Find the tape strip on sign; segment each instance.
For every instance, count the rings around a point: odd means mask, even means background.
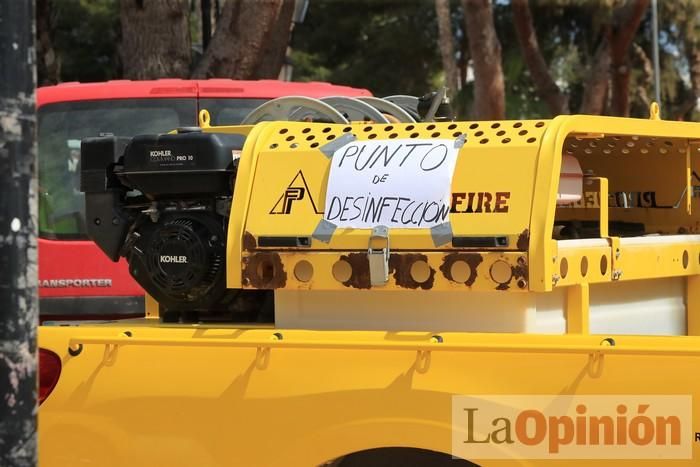
[[[439,247],[452,241],[453,235],[450,222],[447,222],[442,224],[435,226],[431,228],[431,236],[435,247]]]
[[[336,225],[321,218],[312,235],[313,238],[325,243],[329,243],[336,229]]]
[[[319,150],[328,157],[331,158],[335,152],[347,144],[352,142],[356,140],[356,136],[354,134],[346,133],[340,137],[320,147]]]
[[[393,139],[381,140],[352,141],[336,148],[332,155],[330,172],[326,192],[324,219],[341,228],[371,228],[377,225],[385,225],[390,228],[431,228],[449,222],[452,179],[460,147],[453,139]]]

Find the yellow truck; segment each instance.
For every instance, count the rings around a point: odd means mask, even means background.
[[[110,135],[82,141],[82,181],[90,235],[111,259],[126,258],[132,274],[149,295],[145,318],[100,323],[70,322],[45,323],[39,330],[41,376],[39,422],[40,463],[44,466],[287,466],[542,465],[691,466],[700,463],[700,405],[692,403],[700,393],[700,182],[700,124],[660,120],[654,105],[649,120],[576,115],[544,120],[498,121],[422,121],[394,110],[406,106],[400,95],[386,107],[373,103],[383,117],[347,118],[362,105],[345,102],[346,113],[273,102],[242,126],[211,126],[206,110],[200,113],[200,127],[124,140]],[[295,116],[297,121],[268,121],[275,112]]]

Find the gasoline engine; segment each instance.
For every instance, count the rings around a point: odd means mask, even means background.
[[[134,279],[160,304],[163,321],[195,321],[205,317],[239,321],[266,319],[265,313],[271,306],[271,298],[265,298],[266,291],[244,291],[227,289],[225,277],[226,249],[226,233],[239,155],[246,137],[232,134],[203,133],[199,128],[179,129],[176,134],[144,135],[128,139],[108,135],[83,140],[81,154],[81,188],[86,194],[86,218],[89,235],[113,262],[124,256]]]

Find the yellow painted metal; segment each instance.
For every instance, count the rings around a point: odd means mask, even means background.
[[[256,165],[259,152],[258,148],[264,134],[268,129],[268,124],[263,123],[255,126],[250,130],[247,141],[241,153],[234,192],[233,203],[228,227],[227,240],[227,285],[230,288],[240,287],[242,257],[240,245],[244,236],[244,225],[248,210],[248,194],[251,190],[256,171]],[[230,127],[226,128],[219,128],[218,131],[229,132],[236,132],[238,127]],[[232,268],[233,264],[240,265]],[[231,246],[236,244],[238,247]]]
[[[666,244],[639,241],[635,243],[621,241],[620,246],[620,257],[613,271],[613,280],[630,280],[695,275],[700,274],[700,237],[694,236],[669,236]]]
[[[611,246],[604,246],[600,244],[580,246],[575,243],[571,246],[567,246],[570,241],[558,241],[558,254],[554,262],[553,285],[562,286],[585,282],[594,283],[622,280],[633,280],[696,275],[700,273],[700,237],[694,236],[669,236],[666,243],[646,241],[634,242],[616,240]],[[582,273],[584,260],[587,265],[587,274]],[[561,273],[566,269],[566,274]]]
[[[54,392],[42,405],[39,416],[40,464],[45,467],[84,465],[129,466],[313,466],[352,452],[383,446],[417,447],[449,453],[451,448],[451,395],[490,394],[689,394],[699,398],[700,337],[668,337],[439,333],[441,343],[429,332],[315,331],[243,328],[234,326],[159,326],[135,322],[99,326],[41,327],[39,345],[57,352],[65,369]],[[590,466],[590,460],[533,461],[521,460],[501,461],[469,459],[485,466],[527,465]],[[646,462],[650,465],[694,466],[700,456],[700,447],[693,445],[693,460]],[[69,343],[82,343],[82,352],[74,358],[68,352]],[[640,461],[615,461],[615,465],[638,466]],[[693,420],[700,420],[700,407],[694,404]],[[612,337],[617,345],[608,346],[603,337]]]
[[[585,181],[587,186],[589,184],[594,186],[594,189],[598,196],[598,200],[608,200],[609,186],[607,178],[599,177],[588,177]],[[598,217],[600,236],[602,238],[607,238],[609,235],[609,207],[607,203],[601,203],[599,202],[597,207],[599,212],[599,217]]]
[[[653,196],[645,201],[669,208],[626,208],[611,197],[609,212],[611,220],[623,222],[644,222],[648,231],[665,233],[692,232],[697,230],[698,221],[688,215],[687,210],[674,208],[687,188],[687,165],[686,158],[688,142],[697,132],[697,124],[656,120],[644,120],[583,116],[554,118],[544,137],[538,166],[542,168],[543,156],[551,151],[555,156],[563,151],[576,156],[582,164],[584,171],[598,175],[604,175],[610,180],[610,191],[616,196],[622,192]],[[550,258],[555,250],[548,226],[552,225],[555,213],[551,212],[536,221],[535,216],[554,208],[551,201],[553,194],[552,179],[558,168],[546,166],[542,178],[538,169],[538,185],[551,187],[548,194],[535,189],[540,196],[536,199],[531,224],[530,279],[531,287],[541,285],[547,290],[554,272]],[[558,220],[577,219],[582,221],[598,219],[599,200],[592,198],[588,192],[577,208],[556,208],[556,216]],[[590,135],[596,127],[601,134],[596,139],[579,135]],[[698,168],[693,164],[693,172],[697,172]],[[540,247],[545,254],[539,255]]]
[[[688,174],[688,138],[657,137],[641,134],[632,136],[610,135],[599,139],[583,141],[575,137],[568,138],[563,151],[577,157],[584,169],[597,175],[604,174],[609,179],[612,195],[608,201],[612,219],[629,222],[644,222],[650,232],[677,233],[672,228],[689,225],[689,215],[686,209],[680,209],[683,198],[687,198],[688,175],[692,175],[692,168]],[[585,200],[574,209],[560,209],[557,216],[563,219],[573,216],[583,219],[591,219],[596,213],[589,208],[597,208],[600,198],[592,200],[588,192]],[[636,205],[656,210],[665,209],[667,213],[657,212],[645,212]],[[622,194],[636,194],[631,200]]]
[[[211,127],[204,113],[199,120],[203,130],[248,135],[240,159],[228,231],[227,281],[228,287],[340,290],[369,287],[365,265],[370,229],[337,229],[328,243],[314,238],[304,247],[266,247],[258,244],[262,236],[311,237],[322,216],[330,161],[320,148],[350,132],[360,140],[416,138],[453,139],[466,135],[453,180],[452,193],[509,191],[511,202],[507,215],[450,213],[453,235],[507,237],[508,246],[500,248],[457,248],[451,244],[435,245],[428,230],[391,229],[390,281],[381,290],[396,294],[411,288],[499,293],[565,294],[566,335],[450,333],[448,328],[420,332],[295,330],[253,325],[167,325],[151,319],[90,326],[41,327],[39,345],[59,354],[64,372],[55,390],[40,409],[41,462],[43,466],[80,465],[314,466],[352,452],[391,445],[451,452],[451,396],[489,394],[688,394],[700,398],[700,235],[700,224],[695,186],[700,125],[658,120],[658,107],[652,106],[649,120],[586,116],[561,116],[549,121],[471,122],[377,125],[364,123],[348,125],[267,122],[251,127]],[[590,334],[590,291],[596,284],[686,276],[687,336],[658,337]],[[572,207],[557,207],[556,199],[563,153],[576,157],[592,185],[584,185],[583,201]],[[592,222],[594,234],[573,241],[554,238],[555,224]],[[275,212],[282,195],[296,183],[302,183],[309,196],[287,215]],[[590,466],[587,460],[538,461],[469,459],[485,466],[513,465]],[[621,239],[615,223],[643,224],[646,236]],[[698,465],[700,444],[694,442],[692,460],[645,462],[651,465]],[[693,431],[700,431],[700,404],[693,405]],[[614,465],[637,466],[639,461],[617,460]]]
[[[240,255],[244,263],[238,262],[238,248],[248,249],[249,240],[265,236],[303,237],[310,238],[309,250],[356,252],[367,250],[369,235],[365,229],[338,229],[327,244],[311,237],[322,216],[325,200],[325,185],[328,176],[329,158],[320,151],[324,145],[351,132],[360,140],[407,138],[457,138],[466,134],[466,142],[458,159],[452,191],[456,193],[494,192],[506,190],[511,191],[509,213],[493,213],[451,214],[450,221],[454,235],[481,236],[496,233],[508,239],[508,249],[520,249],[529,224],[532,187],[536,158],[536,143],[546,127],[544,122],[498,122],[376,125],[358,124],[347,126],[280,122],[270,125],[269,130],[249,144],[256,146],[255,151],[247,144],[243,154],[259,177],[251,175],[255,182],[251,185],[246,178],[238,181],[229,233],[230,246],[227,276],[229,287],[249,286],[249,282],[242,277],[237,265],[246,263],[245,259],[253,255],[245,251]],[[428,230],[391,229],[391,251],[412,250],[444,250],[450,246],[435,245]],[[292,215],[279,215],[276,211],[287,188],[296,184],[309,191],[305,202],[295,203]],[[510,169],[500,171],[474,170],[473,156]],[[315,284],[321,287],[346,288],[329,276],[322,279],[316,276]],[[244,231],[240,232],[239,217],[244,219]],[[239,207],[254,215],[241,215]],[[287,252],[277,251],[285,262]],[[460,210],[459,199],[454,210]],[[246,170],[241,166],[239,175]],[[344,254],[338,253],[336,260]]]
[[[611,280],[618,280],[622,277],[620,264],[620,260],[622,255],[622,251],[620,247],[620,237],[608,237],[608,242],[610,246],[610,263],[609,267],[611,271]],[[601,260],[599,265],[601,272],[604,267],[604,260],[601,256]]]
[[[692,215],[692,198],[693,194],[692,175],[692,160],[691,156],[693,144],[689,143],[686,148],[686,186],[685,191],[686,207],[686,211],[688,215]]]
[[[610,247],[602,243],[594,246],[577,246],[569,247],[565,245],[569,242],[563,241],[560,244],[556,261],[553,283],[557,286],[567,286],[575,284],[609,282],[611,279],[611,268],[609,267],[611,255]]]
[[[509,290],[522,292],[527,290],[527,261],[525,253],[509,252],[487,252],[479,254],[464,253],[445,256],[443,252],[416,252],[404,251],[407,266],[398,263],[402,257],[393,252],[390,260],[389,281],[383,290],[391,292],[399,292],[406,289],[442,290],[503,291]],[[277,253],[282,267],[285,272],[285,288],[303,290],[333,290],[343,287],[343,282],[360,284],[368,282],[369,269],[357,265],[367,253],[346,254],[334,252],[323,252],[296,251]],[[428,277],[423,281],[411,275],[410,266],[416,261],[425,261],[429,268]],[[295,267],[302,262],[312,263],[312,274],[308,280],[302,280],[295,275]],[[352,270],[352,278],[336,278],[333,273],[338,262],[348,264]],[[510,273],[499,282],[490,274],[495,263],[502,264],[510,269]],[[465,276],[455,278],[451,276],[454,267],[464,267]],[[244,261],[249,260],[257,255],[244,254]]]
[[[650,114],[649,119],[652,120],[661,120],[659,103],[655,102],[652,102],[650,106]]]
[[[674,233],[700,231],[700,222],[689,214],[696,190],[687,188],[695,170],[690,141],[698,131],[697,125],[688,123],[589,116],[562,116],[549,121],[486,122],[375,125],[371,124],[336,125],[283,122],[270,123],[250,135],[241,161],[229,235],[228,287],[251,287],[250,278],[243,278],[248,260],[258,265],[255,256],[262,252],[278,254],[286,268],[275,273],[292,275],[286,266],[292,254],[322,252],[336,254],[338,259],[349,253],[366,251],[370,229],[337,229],[327,243],[311,237],[322,216],[330,159],[320,150],[328,143],[347,134],[354,134],[358,140],[416,138],[454,138],[466,136],[466,143],[460,152],[452,186],[452,193],[509,191],[511,204],[508,214],[451,212],[449,218],[453,236],[506,236],[509,248],[527,252],[528,275],[527,290],[543,292],[579,281],[617,280],[622,278],[663,277],[664,269],[647,270],[649,256],[637,248],[617,248],[618,240],[608,232],[611,222],[642,223],[648,232]],[[562,280],[556,240],[551,237],[555,222],[576,221],[597,223],[601,238],[608,239],[608,272],[591,279],[581,277]],[[586,173],[583,201],[572,207],[556,207],[562,153],[576,156]],[[428,229],[390,229],[390,245],[394,252],[444,251],[443,266],[452,251],[465,251],[450,244],[435,245]],[[256,245],[256,239],[266,236],[308,239],[308,244],[300,248],[273,248]],[[291,213],[283,214],[280,207],[286,189],[297,185],[308,191],[308,197],[292,205]],[[325,277],[314,276],[313,287],[344,289],[351,285],[340,285],[327,271]],[[622,255],[635,272],[622,271],[617,263]],[[293,281],[275,280],[271,287],[296,287]],[[484,291],[489,285],[479,285],[480,278],[489,276],[480,272],[474,286]],[[628,205],[628,201],[654,204],[654,208]],[[206,131],[233,131],[233,127],[212,127]],[[458,211],[463,198],[456,197],[454,210]],[[686,209],[678,209],[683,195],[686,199]],[[577,261],[587,254],[582,250],[575,254]],[[451,280],[439,267],[434,269],[446,279]],[[654,247],[672,253],[675,247]],[[489,249],[468,249],[479,255]]]
[[[198,115],[199,125],[202,129],[206,129],[210,127],[211,118],[209,112],[205,109],[201,109]]]
[[[127,346],[216,347],[271,349],[315,349],[338,350],[427,351],[433,352],[454,351],[513,352],[553,354],[582,353],[586,354],[645,355],[683,355],[696,356],[700,354],[700,350],[669,346],[655,347],[635,346],[621,347],[609,345],[601,339],[598,344],[561,345],[557,346],[540,343],[519,343],[513,344],[477,342],[445,343],[443,335],[439,334],[441,341],[432,336],[425,340],[388,342],[377,340],[336,340],[332,334],[325,340],[317,339],[311,340],[285,341],[283,332],[269,332],[269,337],[258,340],[249,340],[220,338],[205,340],[194,339],[189,337],[180,339],[164,338],[135,338],[123,332],[115,336],[99,337],[84,337],[78,336],[70,339],[68,345],[74,349],[76,345],[101,344],[108,346],[108,351],[119,351],[116,347]],[[588,332],[577,332],[582,335]],[[587,299],[582,298],[582,304]],[[584,331],[584,326],[578,326]]]
[[[160,315],[159,304],[150,294],[146,293],[145,296],[145,317],[149,319],[159,319]]]
[[[323,146],[347,134],[354,134],[359,141],[386,139],[455,139],[466,134],[466,141],[460,152],[452,187],[453,193],[510,191],[509,212],[496,214],[490,213],[452,214],[450,220],[455,235],[486,235],[495,233],[510,236],[509,249],[515,249],[518,237],[528,226],[533,177],[536,161],[536,144],[544,130],[544,122],[492,122],[373,125],[369,124],[345,126],[288,122],[277,122],[270,129],[257,157],[256,173],[262,174],[248,194],[251,212],[256,214],[246,219],[246,231],[255,236],[310,236],[321,218],[325,203],[325,192],[330,160],[321,150]],[[311,249],[351,250],[366,250],[369,236],[366,229],[338,229],[328,244],[312,239]],[[428,230],[391,229],[391,246],[396,249],[445,249],[433,244]],[[274,212],[287,188],[298,184],[309,189],[309,198],[295,204],[289,216]],[[496,163],[502,170],[486,170]]]

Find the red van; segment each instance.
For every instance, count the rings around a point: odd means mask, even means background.
[[[87,237],[85,229],[83,196],[79,189],[79,151],[81,138],[107,133],[123,136],[133,136],[137,133],[154,133],[197,124],[198,111],[204,107],[210,112],[212,125],[237,124],[252,110],[269,99],[290,95],[320,98],[330,96],[371,96],[367,90],[316,82],[300,83],[269,80],[251,81],[237,81],[225,79],[197,80],[163,79],[151,81],[136,81],[120,80],[101,83],[66,83],[37,89],[39,157],[39,267],[40,313],[42,320],[82,317],[86,319],[140,316],[144,309],[144,292],[129,275],[125,261],[112,264]]]

